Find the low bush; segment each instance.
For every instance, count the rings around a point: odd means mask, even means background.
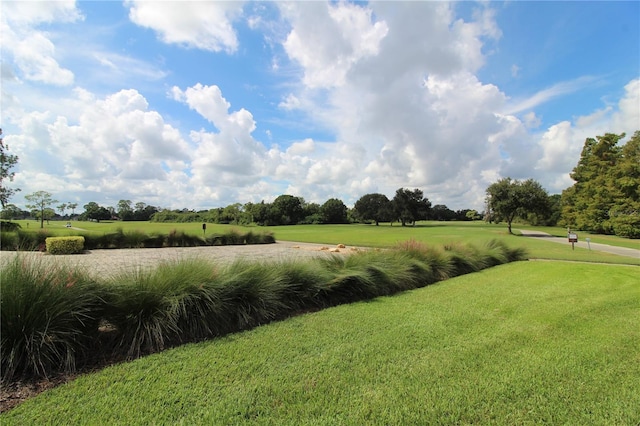
[[[72,371],[83,348],[96,348],[115,357],[134,358],[179,344],[196,341],[247,329],[302,312],[396,293],[425,286],[444,279],[510,261],[524,259],[524,252],[493,241],[480,248],[463,245],[449,245],[444,250],[409,241],[389,250],[375,250],[304,261],[258,262],[239,261],[219,266],[202,259],[186,259],[161,264],[156,269],[116,274],[97,286],[80,273],[60,268],[48,269],[38,262],[24,262],[18,257],[11,263],[2,267],[2,366],[10,378],[21,375],[46,375],[56,371]],[[109,332],[98,333],[98,323]]]
[[[53,236],[46,230],[42,229],[36,232],[29,232],[19,228],[16,232],[2,232],[0,239],[0,246],[2,250],[23,250],[28,251],[37,250],[44,251],[46,246],[46,238]]]
[[[73,236],[71,237],[48,237],[46,240],[46,250],[49,254],[56,255],[75,254],[82,253],[84,249],[84,237],[78,236]]]

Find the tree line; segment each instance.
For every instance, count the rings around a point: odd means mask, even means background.
[[[8,147],[3,144],[0,131],[0,199],[3,209],[1,213],[3,219],[38,218],[42,227],[45,220],[56,218],[75,218],[79,220],[131,220],[165,222],[197,222],[270,225],[364,223],[398,222],[403,226],[413,225],[420,220],[477,220],[483,218],[490,222],[506,222],[510,233],[513,221],[519,219],[535,225],[555,226],[559,225],[574,229],[640,239],[640,130],[623,145],[618,144],[626,135],[609,133],[586,140],[578,163],[569,176],[576,182],[560,194],[549,195],[539,182],[532,179],[520,181],[506,177],[490,185],[486,191],[485,211],[481,213],[470,209],[454,211],[443,205],[433,206],[420,189],[399,188],[391,200],[385,194],[374,193],[363,195],[350,210],[340,199],[332,198],[322,204],[308,203],[301,197],[282,194],[271,203],[237,203],[221,208],[197,211],[185,209],[169,210],[139,202],[133,204],[131,200],[120,200],[116,207],[104,207],[95,202],[85,203],[83,212],[75,216],[76,203],[63,203],[56,206],[59,216],[51,206],[58,203],[47,191],[39,191],[25,196],[28,212],[8,203],[8,199],[18,190],[6,187],[6,181],[12,181],[14,174],[11,170],[18,160],[17,156],[8,154]],[[64,215],[68,209],[72,215]]]

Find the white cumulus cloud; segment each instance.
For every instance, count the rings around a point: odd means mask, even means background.
[[[202,2],[198,1],[172,2],[165,2],[138,0],[128,0],[124,3],[129,7],[129,19],[138,25],[153,29],[165,43],[184,45],[188,47],[217,52],[224,51],[231,53],[238,49],[238,39],[232,24],[233,20],[242,13],[242,2]]]

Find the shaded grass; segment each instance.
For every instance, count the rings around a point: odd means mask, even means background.
[[[640,362],[640,295],[636,268],[602,265],[527,262],[506,265],[395,296],[329,309],[212,341],[188,345],[89,375],[39,396],[1,416],[3,424],[63,423],[68,424],[267,424],[289,425],[434,424],[636,424],[640,416]]]

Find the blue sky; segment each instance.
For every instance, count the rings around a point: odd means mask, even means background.
[[[636,2],[243,2],[106,1],[2,2],[2,125],[5,143],[20,157],[13,186],[23,189],[11,201],[23,207],[24,195],[39,190],[50,191],[59,202],[96,203],[114,207],[121,198],[167,208],[211,208],[236,203],[270,201],[285,192],[319,204],[335,196],[350,206],[362,195],[378,191],[391,197],[398,187],[421,188],[433,204],[482,210],[485,188],[500,177],[535,178],[551,193],[558,193],[572,184],[568,174],[577,162],[585,138],[610,132],[631,134],[640,128],[640,3]]]

